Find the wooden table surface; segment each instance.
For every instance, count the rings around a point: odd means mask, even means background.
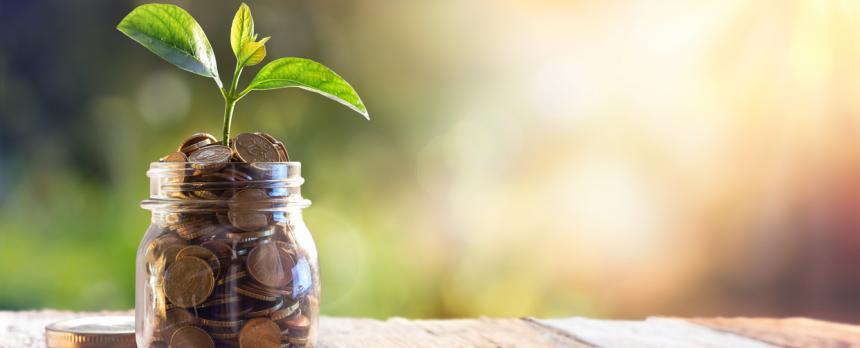
[[[489,318],[447,320],[409,320],[395,317],[384,321],[368,319],[322,317],[319,341],[321,347],[589,347],[653,347],[657,348],[692,347],[860,347],[860,326],[835,323],[802,318],[774,319],[752,318],[706,318],[688,319],[655,317],[640,321],[599,320],[576,317],[552,319],[518,318],[501,319]],[[54,311],[0,312],[0,348],[44,347],[44,325],[55,321],[83,316],[128,314],[132,312],[81,313]]]

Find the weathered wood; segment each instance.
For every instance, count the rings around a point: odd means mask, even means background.
[[[402,347],[406,348],[433,347],[569,347],[576,348],[589,346],[581,343],[572,337],[547,330],[519,319],[491,319],[487,318],[452,320],[410,320],[395,318],[384,321],[365,319],[325,318],[321,321],[320,346],[328,348],[363,347]]]
[[[559,330],[573,334],[581,340],[596,347],[628,347],[661,348],[701,347],[773,348],[770,344],[729,333],[717,331],[682,320],[663,318],[649,318],[643,321],[598,320],[582,318],[566,318],[562,319],[535,320],[540,323]]]
[[[381,320],[323,317],[321,321],[319,346],[323,348],[374,347],[384,348],[395,347],[433,348],[442,347],[667,347],[860,347],[860,326],[831,323],[801,318],[783,319],[710,318],[689,319],[673,318],[650,318],[644,321],[623,321],[570,318],[541,320],[532,318],[516,319],[493,319],[489,318],[446,320],[410,320],[399,318]],[[54,311],[0,312],[0,348],[44,347],[44,326],[52,322],[78,317],[97,315],[126,315],[132,312],[81,313]]]
[[[775,319],[749,318],[696,318],[689,321],[725,332],[729,332],[757,339],[764,342],[768,342],[776,345],[790,347],[853,347],[860,346],[860,326],[833,323],[803,318]]]

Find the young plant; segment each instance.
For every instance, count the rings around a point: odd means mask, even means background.
[[[270,37],[258,39],[249,7],[243,3],[239,8],[232,22],[230,41],[236,60],[236,65],[229,85],[224,86],[220,78],[212,48],[203,30],[190,14],[178,6],[167,4],[144,4],[134,9],[118,24],[117,29],[165,60],[184,70],[200,75],[213,78],[225,101],[223,125],[222,144],[228,145],[232,120],[236,102],[252,91],[292,87],[296,87],[317,93],[341,103],[369,119],[369,114],[357,93],[346,81],[328,67],[309,59],[293,57],[279,58],[263,66],[244,89],[238,89],[240,75],[245,67],[260,64],[266,55],[266,43]]]

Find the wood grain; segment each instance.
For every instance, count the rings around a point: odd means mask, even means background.
[[[841,324],[803,318],[774,319],[760,318],[696,318],[689,321],[721,331],[733,333],[753,338],[779,346],[790,347],[860,347],[860,326]]]
[[[410,320],[395,318],[384,321],[365,319],[324,318],[321,324],[320,339],[320,346],[328,348],[367,347],[403,347],[407,348],[432,347],[590,347],[569,336],[547,330],[520,319],[491,319],[487,318],[450,320]]]
[[[395,347],[417,348],[460,347],[624,347],[660,347],[675,348],[698,347],[841,347],[860,347],[860,326],[833,323],[802,318],[777,319],[757,318],[649,318],[643,321],[600,320],[576,317],[553,319],[513,318],[487,318],[444,320],[410,320],[399,318],[384,320],[322,317],[320,325],[319,347],[326,348],[370,347],[386,348]],[[45,310],[16,312],[0,311],[0,348],[44,347],[44,326],[52,322],[77,317],[99,315],[130,315],[132,312],[115,312],[81,313]]]
[[[583,318],[563,318],[537,321],[540,323],[574,335],[583,341],[597,347],[623,347],[668,348],[697,347],[708,348],[730,347],[743,348],[771,348],[775,346],[764,342],[730,333],[713,330],[707,327],[694,324],[683,320],[663,318],[649,318],[643,321],[598,320]]]

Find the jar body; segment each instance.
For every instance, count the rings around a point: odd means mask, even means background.
[[[136,331],[138,347],[316,347],[320,288],[317,252],[311,235],[302,218],[301,210],[309,203],[298,195],[301,178],[297,176],[298,167],[252,168],[247,164],[231,165],[232,169],[246,174],[207,176],[197,168],[184,165],[166,171],[150,170],[153,186],[150,199],[143,204],[152,211],[152,221],[138,249],[136,264]],[[224,173],[222,168],[208,173]],[[244,180],[232,180],[237,175]]]

